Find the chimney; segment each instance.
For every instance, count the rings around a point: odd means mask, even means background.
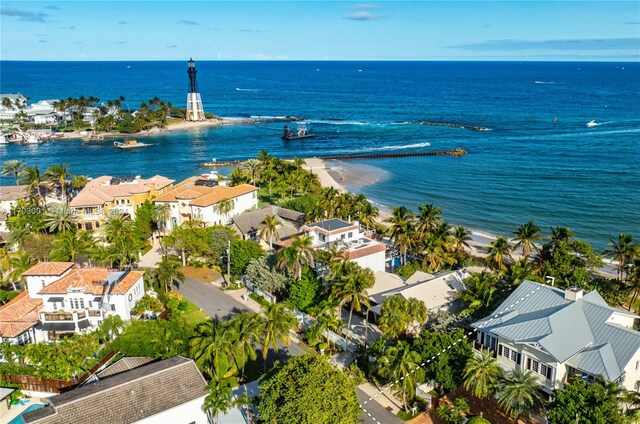
[[[574,301],[581,300],[585,291],[581,288],[573,286],[572,286],[565,290],[565,300],[571,301],[573,302]]]

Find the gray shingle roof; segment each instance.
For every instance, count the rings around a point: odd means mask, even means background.
[[[516,343],[536,343],[558,361],[594,375],[603,375],[610,381],[616,380],[634,355],[640,348],[640,332],[609,322],[614,313],[630,316],[635,315],[608,306],[596,291],[589,292],[575,302],[565,299],[564,290],[530,281],[524,281],[491,315],[472,324],[475,328],[492,333]]]
[[[262,222],[267,215],[277,215],[281,221],[284,220],[289,221],[299,226],[303,224],[305,220],[305,214],[295,211],[275,206],[266,206],[259,210],[244,213],[233,217],[233,221],[240,231],[244,234],[260,231],[264,226]],[[278,230],[279,234],[282,228],[281,226]],[[291,232],[285,230],[286,234]],[[286,235],[280,234],[282,238]]]
[[[23,415],[24,423],[51,424],[74,424],[81,423],[104,424],[126,424],[138,421],[206,395],[206,383],[195,364],[192,360],[178,356],[149,364],[121,373],[105,379],[50,398],[50,405],[43,408]]]
[[[112,376],[131,370],[149,363],[155,360],[154,358],[146,357],[124,357],[122,358],[96,374],[99,379],[103,379]]]

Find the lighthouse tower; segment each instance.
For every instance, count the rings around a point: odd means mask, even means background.
[[[200,121],[205,120],[205,117],[200,94],[197,87],[196,76],[197,71],[193,59],[190,59],[187,72],[189,77],[189,87],[187,95],[187,106],[185,116],[185,121]]]

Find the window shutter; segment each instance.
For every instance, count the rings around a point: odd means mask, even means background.
[[[531,369],[531,358],[527,358],[526,364],[526,368],[529,369]]]
[[[519,353],[517,353],[517,358],[516,362],[519,366],[521,363],[521,356],[523,356]]]
[[[551,373],[552,369],[551,367],[547,367],[546,377],[547,379],[551,379]]]
[[[498,345],[498,355],[502,355],[502,351],[503,347],[502,345]]]

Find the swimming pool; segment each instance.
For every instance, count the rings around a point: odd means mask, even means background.
[[[24,420],[22,418],[22,414],[43,408],[46,405],[42,404],[33,404],[29,406],[22,412],[22,413],[11,420],[8,424],[25,424]]]

